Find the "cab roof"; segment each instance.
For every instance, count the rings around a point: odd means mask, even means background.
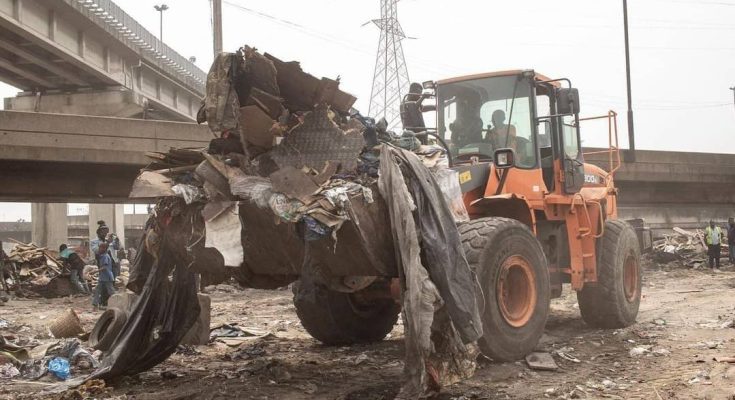
[[[444,79],[436,82],[438,85],[454,83],[472,80],[495,77],[506,76],[515,76],[529,70],[515,69],[517,70],[510,70],[490,72],[476,74],[466,75]],[[544,75],[534,71],[535,76],[534,77],[536,81],[549,81],[551,79]],[[551,84],[558,87],[560,82],[551,82]]]

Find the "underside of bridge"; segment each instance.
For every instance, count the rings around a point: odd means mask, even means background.
[[[5,99],[5,109],[10,110],[187,121],[193,121],[200,106],[204,90],[205,74],[190,62],[161,42],[110,1],[97,2],[73,0],[41,1],[34,0],[0,0],[0,80],[22,90],[16,98]]]

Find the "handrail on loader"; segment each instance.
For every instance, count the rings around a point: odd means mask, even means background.
[[[609,162],[608,179],[612,179],[614,177],[614,173],[620,168],[622,163],[621,160],[618,138],[617,119],[617,114],[615,111],[611,110],[606,115],[596,116],[594,117],[580,118],[579,121],[585,121],[603,119],[608,119],[608,125],[609,147],[607,150],[603,150],[584,152],[583,155],[608,154]]]

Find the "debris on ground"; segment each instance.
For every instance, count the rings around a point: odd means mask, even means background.
[[[639,346],[632,348],[629,352],[630,356],[633,357],[638,357],[651,352],[650,347],[651,346]]]
[[[71,376],[69,360],[61,357],[55,357],[49,361],[48,366],[48,371],[61,380],[67,380]]]
[[[707,248],[704,237],[704,231],[700,230],[690,231],[675,226],[670,234],[664,234],[663,238],[655,241],[654,240],[652,257],[656,262],[665,263],[676,261],[680,262],[685,266],[693,268],[699,268],[706,265],[707,261]],[[721,245],[721,258],[727,258],[730,250],[726,240]]]
[[[530,370],[525,363],[481,361],[474,377],[445,388],[440,399],[564,399],[574,390],[574,398],[640,399],[662,399],[711,397],[727,399],[732,395],[735,363],[717,362],[714,358],[734,357],[735,329],[703,326],[699,322],[723,324],[734,318],[735,298],[727,295],[732,289],[733,272],[715,276],[685,269],[670,271],[644,268],[644,282],[656,282],[656,286],[647,289],[642,304],[644,311],[638,323],[631,327],[617,330],[585,329],[576,308],[576,297],[573,291],[565,290],[561,297],[553,300],[545,337],[538,348],[550,352],[560,368],[555,371]],[[34,399],[134,398],[143,400],[162,398],[240,398],[244,396],[268,398],[321,398],[362,400],[393,399],[403,383],[404,325],[398,323],[391,333],[391,339],[367,345],[325,346],[319,344],[297,323],[282,337],[264,340],[265,355],[229,361],[226,355],[241,348],[251,350],[252,345],[262,340],[255,338],[235,348],[216,342],[195,347],[200,354],[186,354],[178,346],[176,353],[151,371],[112,381],[97,394],[87,393],[80,387],[66,391],[62,397],[42,395],[43,390],[53,385],[65,384],[87,373],[72,369],[72,379],[62,382],[48,372],[38,380],[30,381],[23,375],[0,380],[0,399],[23,398],[18,393]],[[44,344],[60,342],[45,334],[48,322],[69,307],[76,309],[86,330],[90,329],[100,312],[88,310],[88,298],[53,300],[33,299],[14,301],[12,307],[0,308],[0,319],[8,320],[8,327],[0,329],[0,336],[28,349],[30,358],[45,357]],[[212,292],[212,327],[233,323],[248,331],[255,327],[269,332],[274,320],[297,320],[290,291],[239,289],[234,292]],[[270,360],[277,360],[292,377],[277,385],[265,367]],[[652,345],[651,353],[630,358],[629,349],[639,345]],[[552,349],[562,349],[582,362],[576,363],[558,357]],[[717,349],[698,347],[696,343],[722,340],[724,347]],[[688,384],[703,368],[709,371],[710,379],[698,378],[698,383]],[[165,381],[159,374],[165,370],[184,377]],[[658,348],[670,350],[670,355],[656,357]],[[667,325],[654,325],[656,318],[667,321]],[[369,359],[355,366],[364,353]],[[692,293],[686,290],[703,289]]]
[[[70,338],[78,336],[84,332],[81,322],[77,314],[72,308],[69,308],[55,319],[52,322],[49,326],[49,330],[55,338]]]
[[[525,358],[526,363],[528,364],[529,368],[536,370],[541,370],[550,371],[557,370],[559,367],[553,358],[550,353],[542,352],[535,352],[528,354]]]

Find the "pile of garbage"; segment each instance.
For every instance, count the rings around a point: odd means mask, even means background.
[[[56,286],[56,281],[64,275],[64,266],[62,262],[56,258],[56,253],[51,251],[44,247],[39,247],[33,243],[25,243],[17,241],[11,239],[15,244],[8,256],[8,260],[13,267],[10,271],[11,279],[11,288],[16,290],[21,289],[39,293],[46,293],[49,285]]]
[[[0,335],[0,379],[48,380],[52,381],[67,380],[75,376],[87,374],[99,365],[98,358],[101,352],[92,352],[85,349],[81,344],[80,340],[76,338],[42,344],[29,348],[15,344]]]
[[[406,373],[408,380],[401,393],[411,399],[473,375],[477,353],[476,340],[483,334],[475,294],[475,281],[462,250],[456,222],[468,220],[456,172],[449,169],[445,149],[411,130],[396,133],[388,130],[386,120],[374,121],[351,108],[357,99],[339,89],[339,80],[319,79],[302,71],[297,62],[285,62],[244,45],[237,53],[221,53],[214,61],[207,78],[207,94],[197,120],[207,123],[214,136],[207,149],[173,149],[165,153],[149,153],[153,163],[137,177],[129,197],[158,200],[132,268],[128,288],[142,296],[131,316],[100,370],[92,376],[105,378],[154,365],[176,350],[175,338],[192,323],[192,308],[162,310],[157,304],[170,302],[156,285],[168,285],[168,272],[176,268],[174,289],[182,292],[174,297],[183,304],[193,297],[189,273],[197,272],[212,285],[232,276],[246,287],[279,288],[299,279],[322,284],[334,289],[361,290],[380,277],[400,276],[407,352]],[[152,336],[146,330],[160,320],[175,321],[164,341],[139,344]],[[347,282],[346,275],[359,277]],[[172,318],[165,313],[182,314]]]
[[[678,227],[674,227],[671,234],[664,234],[663,238],[653,242],[653,259],[659,263],[679,262],[688,267],[694,268],[698,268],[704,265],[708,262],[707,247],[705,239],[704,231],[699,229],[692,231],[683,229]],[[721,258],[727,258],[730,250],[727,244],[727,240],[723,239],[721,245]]]

